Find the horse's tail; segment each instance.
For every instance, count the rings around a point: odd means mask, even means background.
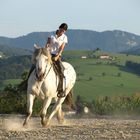
[[[64,103],[66,103],[70,108],[71,109],[75,110],[75,105],[72,98],[73,96],[73,90],[71,89],[69,93],[67,95],[65,99]]]

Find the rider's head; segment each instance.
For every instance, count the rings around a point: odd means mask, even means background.
[[[59,27],[59,33],[62,34],[66,32],[68,28],[68,25],[66,23],[62,23]]]

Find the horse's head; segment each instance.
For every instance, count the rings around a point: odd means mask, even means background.
[[[35,72],[36,70],[36,76],[39,81],[42,81],[46,73],[46,71],[47,67],[51,65],[52,61],[51,62],[51,57],[50,53],[47,48],[35,48],[35,50],[33,56],[35,61],[36,67]]]

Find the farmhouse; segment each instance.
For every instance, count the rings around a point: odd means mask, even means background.
[[[81,56],[82,59],[86,59],[88,57],[86,56]]]
[[[101,56],[100,54],[100,59],[109,59],[110,57],[110,56],[106,54],[102,54]]]

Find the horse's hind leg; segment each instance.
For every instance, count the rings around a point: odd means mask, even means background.
[[[35,97],[36,96],[30,93],[28,94],[27,95],[27,114],[25,120],[23,124],[23,126],[27,125],[30,118],[32,114],[33,108],[33,104]]]

